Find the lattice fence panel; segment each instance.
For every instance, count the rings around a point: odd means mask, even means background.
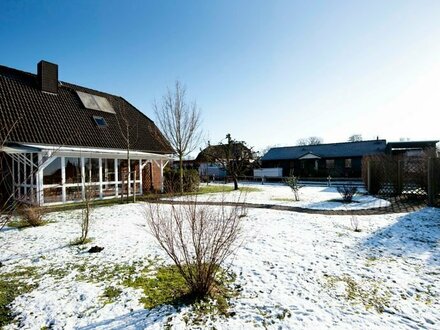
[[[407,159],[399,162],[400,169],[400,173],[402,185],[402,194],[407,195],[426,197],[428,193],[428,163],[427,159]]]
[[[431,162],[432,160],[431,179],[432,184],[431,187],[432,187],[433,201],[434,206],[440,207],[440,159],[432,159]]]

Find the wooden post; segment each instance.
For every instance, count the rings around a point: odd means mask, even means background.
[[[82,188],[81,192],[82,200],[84,201],[86,197],[86,187],[85,170],[85,158],[83,157],[81,157],[81,184]]]
[[[133,202],[136,202],[136,170],[134,170],[134,174],[133,189]]]
[[[114,159],[114,175],[115,193],[115,197],[118,197],[118,192],[119,188],[118,187],[119,185],[118,180],[119,182],[118,173],[118,159]]]
[[[368,160],[367,167],[367,189],[368,193],[371,193],[371,160]]]
[[[102,162],[102,158],[98,158],[99,166],[99,198],[102,199],[103,197],[103,179]]]
[[[160,183],[161,193],[165,192],[164,191],[164,184],[163,171],[164,169],[163,162],[164,161],[160,160]]]
[[[38,169],[36,177],[36,183],[37,189],[36,187],[37,197],[37,205],[40,206],[44,204],[44,200],[43,183],[43,169],[39,168],[42,163],[42,154],[40,153],[38,153]]]
[[[65,157],[61,157],[61,175],[62,193],[62,202],[65,203],[66,201],[66,185],[65,187],[66,181],[65,163]]]
[[[397,163],[397,194],[399,197],[402,193],[403,189],[403,173],[402,166],[403,162],[402,160],[398,160]]]
[[[432,158],[428,158],[427,169],[427,174],[428,200],[428,204],[429,206],[433,206],[434,205],[435,193],[433,187],[434,182],[433,164],[433,160]]]

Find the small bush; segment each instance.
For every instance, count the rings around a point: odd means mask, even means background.
[[[295,200],[295,201],[299,201],[300,200],[299,195],[299,189],[303,187],[303,186],[298,183],[299,178],[294,176],[290,176],[285,180],[284,181],[292,190],[294,194]]]
[[[19,209],[20,221],[21,226],[18,227],[36,227],[44,225],[46,223],[43,218],[44,214],[43,210],[41,207],[35,206],[25,205],[27,206],[24,206]]]
[[[357,187],[350,185],[345,185],[337,187],[337,191],[338,191],[343,199],[344,202],[348,203],[352,202],[353,197],[357,194],[358,190]]]

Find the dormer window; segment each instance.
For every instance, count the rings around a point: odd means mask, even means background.
[[[108,126],[107,123],[103,117],[97,116],[93,116],[93,118],[95,122],[98,127],[106,127]]]

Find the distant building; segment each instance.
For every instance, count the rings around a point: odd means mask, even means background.
[[[437,141],[391,142],[387,144],[386,140],[381,139],[365,141],[322,144],[314,145],[271,148],[262,158],[262,168],[283,168],[283,176],[293,175],[303,177],[326,177],[329,175],[333,177],[348,177],[357,178],[361,177],[362,169],[362,158],[366,156],[381,154],[385,154],[411,156],[421,155],[423,151],[431,148],[435,148]]]

